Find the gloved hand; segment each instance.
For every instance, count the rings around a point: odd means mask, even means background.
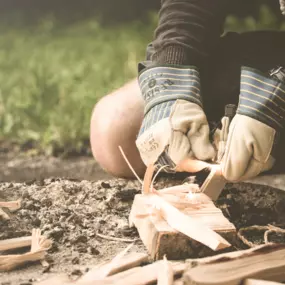
[[[224,157],[221,164],[224,177],[230,181],[240,181],[254,177],[263,172],[271,169],[275,163],[274,150],[278,140],[279,134],[284,125],[285,111],[285,84],[277,76],[274,78],[263,74],[256,70],[250,68],[244,67],[241,73],[241,84],[239,102],[237,113],[231,123]]]
[[[162,165],[169,165],[172,171],[178,163],[185,158],[192,156],[203,161],[215,157],[215,151],[209,140],[209,128],[205,113],[202,108],[202,102],[200,92],[200,80],[199,73],[194,67],[161,66],[144,69],[139,76],[139,83],[143,98],[145,101],[145,115],[136,143],[142,159],[145,164],[158,163]]]

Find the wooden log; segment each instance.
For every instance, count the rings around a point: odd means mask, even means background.
[[[162,259],[165,254],[169,260],[175,260],[213,255],[214,251],[198,242],[175,230],[159,215],[153,216],[147,214],[146,205],[148,197],[143,195],[136,195],[134,201],[129,218],[130,222],[130,225],[135,225],[144,244],[153,259]],[[216,208],[212,201],[205,194],[198,194],[203,202],[198,209],[194,207],[184,209],[183,212],[193,219],[197,223],[197,222],[207,226],[214,231],[218,233],[230,242],[235,242],[236,236],[236,230],[233,224],[228,221],[223,215],[220,209]]]
[[[186,271],[183,278],[185,285],[189,284],[204,285],[236,285],[241,284],[242,281],[248,278],[254,278],[280,282],[285,281],[285,245],[277,245],[272,244],[267,246],[262,247],[257,250],[245,253],[245,255],[240,255],[237,257],[232,257],[229,259],[224,258],[216,261],[209,264],[199,265]]]

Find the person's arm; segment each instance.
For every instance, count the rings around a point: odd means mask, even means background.
[[[151,60],[145,64],[140,64],[139,83],[143,98],[145,102],[145,116],[136,143],[145,164],[157,163],[170,166],[171,170],[185,158],[190,156],[203,160],[207,160],[215,157],[215,151],[209,140],[209,128],[206,116],[203,110],[199,68],[207,58],[220,37],[224,20],[224,13],[226,0],[164,0],[159,14],[159,22],[155,34],[155,38],[153,42]]]

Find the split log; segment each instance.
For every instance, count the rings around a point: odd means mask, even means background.
[[[285,245],[270,244],[266,246],[260,247],[256,250],[248,251],[241,252],[237,257],[230,257],[228,260],[224,254],[224,258],[217,259],[209,264],[199,265],[197,266],[186,271],[184,275],[184,284],[209,285],[236,285],[241,284],[242,281],[248,278],[254,278],[279,282],[285,281]]]
[[[134,201],[129,218],[130,222],[130,225],[135,225],[144,244],[153,259],[162,259],[165,254],[169,260],[176,260],[194,257],[201,257],[214,254],[214,251],[174,229],[168,224],[164,218],[158,215],[152,216],[147,212],[146,205],[148,203],[149,195],[136,195]],[[228,221],[223,215],[220,209],[216,208],[212,201],[205,194],[197,194],[195,201],[198,196],[203,202],[198,209],[195,207],[189,207],[183,210],[183,213],[189,217],[186,225],[189,227],[195,225],[195,228],[192,228],[192,232],[199,233],[203,238],[207,237],[205,232],[200,229],[206,226],[219,234],[231,242],[235,242],[236,236],[236,230],[233,224]],[[171,216],[173,223],[181,222],[179,218]],[[192,223],[188,221],[194,221]]]
[[[10,239],[4,240],[0,240],[0,251],[4,251],[21,248],[31,246],[32,238],[32,236],[26,236],[28,237],[23,237]]]

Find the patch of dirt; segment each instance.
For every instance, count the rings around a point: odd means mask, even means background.
[[[48,271],[37,263],[15,271],[0,274],[0,284],[31,284],[34,280],[43,279],[52,274],[64,272],[77,277],[87,271],[91,266],[110,259],[121,250],[126,247],[126,243],[106,240],[99,237],[97,233],[120,238],[134,239],[138,238],[137,230],[128,228],[128,217],[134,195],[140,192],[140,182],[120,179],[107,180],[94,182],[86,181],[75,181],[63,179],[45,179],[28,183],[12,183],[8,182],[0,183],[0,198],[5,201],[22,198],[22,208],[11,215],[11,221],[0,221],[0,239],[4,239],[29,235],[33,227],[39,227],[43,233],[54,240],[53,247],[49,250],[47,259],[51,266]],[[285,225],[285,193],[267,186],[240,183],[227,185],[217,203],[224,213],[238,228],[256,224],[263,225],[268,223],[278,225]],[[179,184],[183,181],[160,178],[156,184],[157,189],[171,185]],[[131,251],[146,251],[141,242],[137,242]],[[254,234],[249,237],[258,241]]]
[[[71,178],[75,179],[96,181],[102,179],[109,179],[112,177],[103,170],[100,167],[93,158],[88,156],[69,158],[64,159],[59,157],[33,156],[23,155],[14,156],[6,155],[2,155],[0,158],[0,182],[10,181],[17,182],[23,182],[37,180],[41,180],[46,178],[57,177]]]

